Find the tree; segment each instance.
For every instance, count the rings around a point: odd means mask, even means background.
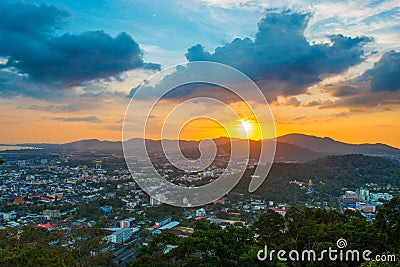
[[[283,216],[272,210],[268,210],[267,212],[260,215],[258,219],[253,225],[252,227],[258,235],[258,239],[265,244],[270,245],[276,241],[278,241],[283,236],[283,232],[285,228]]]
[[[244,227],[237,227],[228,225],[224,230],[220,225],[204,222],[197,222],[194,233],[190,237],[184,238],[180,238],[173,234],[165,232],[155,236],[148,246],[142,246],[139,251],[136,261],[130,266],[231,266],[249,266],[244,264],[245,260],[249,258],[249,254],[253,257],[258,250],[252,247],[254,234],[252,230]],[[257,256],[253,258],[257,261]]]
[[[378,239],[382,248],[385,248],[389,250],[395,250],[399,251],[400,249],[400,197],[395,197],[389,201],[390,202],[385,203],[383,207],[379,209],[374,222],[374,226],[378,234]]]

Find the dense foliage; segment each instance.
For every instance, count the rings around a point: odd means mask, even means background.
[[[0,266],[68,266],[112,266],[111,255],[107,253],[100,253],[100,251],[105,245],[102,239],[105,234],[101,229],[91,228],[86,228],[74,229],[70,231],[62,230],[48,230],[27,226],[21,231],[15,228],[10,229],[0,230]]]
[[[271,210],[261,215],[257,221],[250,228],[234,226],[223,227],[203,221],[197,223],[194,233],[189,237],[181,238],[171,233],[164,232],[156,236],[148,245],[141,248],[136,261],[130,263],[131,266],[273,266],[400,266],[400,198],[394,198],[380,209],[376,218],[371,224],[357,212],[347,211],[343,214],[329,210],[290,207],[285,217]],[[347,239],[347,249],[356,249],[360,251],[369,250],[373,252],[371,259],[376,255],[396,255],[396,262],[367,262],[357,261],[349,262],[331,261],[327,258],[323,261],[301,262],[286,262],[278,261],[275,255],[272,261],[258,261],[257,256],[258,251],[267,245],[269,249],[292,251],[315,250],[317,254],[330,247],[337,249],[336,241],[341,238]]]

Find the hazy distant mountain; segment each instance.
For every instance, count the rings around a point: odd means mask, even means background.
[[[94,151],[92,152],[99,151],[121,151],[122,149],[121,142],[117,141],[108,141],[106,140],[102,141],[95,139],[89,139],[87,140],[83,140],[62,144],[26,144],[23,146],[30,146],[49,150],[66,151],[75,151],[79,152]]]
[[[301,134],[289,134],[277,138],[275,158],[275,161],[292,161],[305,162],[321,158],[327,155],[355,154],[376,155],[396,158],[400,159],[400,149],[395,148],[384,144],[349,144],[337,141],[327,137],[323,138]],[[120,141],[101,141],[94,138],[89,140],[84,140],[63,144],[20,144],[23,146],[32,146],[54,151],[83,152],[97,152],[118,153],[122,153],[122,145]],[[194,157],[199,156],[198,141],[170,140],[164,140],[168,146],[178,142],[181,150],[185,156],[190,155]],[[219,154],[224,153],[230,153],[230,139],[226,137],[222,137],[214,139]],[[157,140],[146,140],[146,144],[147,148],[150,153],[157,153],[162,151],[161,141]],[[250,154],[250,158],[257,158],[259,154],[261,142],[249,140],[251,149]],[[132,152],[138,148],[143,139],[138,138],[133,138],[126,142]],[[247,140],[233,138],[232,141],[241,148],[244,153],[247,146]]]
[[[316,152],[307,148],[292,144],[282,142],[278,141],[276,144],[275,161],[283,161],[287,162],[291,161],[304,162],[321,158],[328,154],[324,153]],[[229,138],[221,137],[214,140],[221,151],[228,153],[230,153],[230,147]],[[257,141],[250,140],[250,158],[258,158],[261,147],[261,142]],[[239,139],[232,139],[237,145],[239,142],[239,147],[243,147],[243,152],[247,146],[247,140]]]
[[[316,152],[324,153],[329,154],[356,154],[379,155],[385,156],[396,155],[400,155],[400,149],[396,148],[383,144],[350,144],[336,141],[328,137],[324,137],[324,138],[313,136],[301,134],[289,134],[277,138],[278,141],[303,147],[307,148]]]
[[[92,139],[88,140],[83,140],[69,143],[61,145],[63,149],[68,150],[86,151],[89,150],[114,151],[122,149],[121,142],[117,141],[102,141],[95,139]]]

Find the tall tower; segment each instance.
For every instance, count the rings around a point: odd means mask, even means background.
[[[359,201],[369,201],[370,199],[370,194],[368,189],[360,188],[359,195]]]
[[[95,161],[96,165],[96,169],[99,170],[103,167],[101,165],[102,161],[101,160],[97,160]]]
[[[313,191],[313,187],[312,189],[313,184],[312,180],[310,177],[308,184],[308,189],[312,191]]]

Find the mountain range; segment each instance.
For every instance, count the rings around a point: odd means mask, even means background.
[[[282,162],[305,162],[321,158],[330,155],[360,154],[376,156],[382,156],[400,160],[400,149],[379,143],[375,144],[350,144],[334,140],[328,137],[319,137],[302,134],[288,134],[276,138],[276,146],[275,161]],[[17,144],[20,146],[35,147],[50,151],[81,152],[101,152],[118,153],[122,152],[122,145],[120,141],[102,141],[95,139],[83,140],[62,144]],[[217,153],[230,153],[230,142],[236,142],[240,146],[246,147],[247,140],[243,139],[230,139],[225,137],[213,139],[217,147]],[[163,140],[168,143],[178,142],[183,154],[194,154],[199,153],[198,149],[199,141],[171,140]],[[161,141],[146,139],[146,145],[149,151],[154,152],[162,152]],[[261,142],[259,141],[250,140],[250,158],[256,158],[259,153]],[[130,147],[134,148],[143,140],[138,138],[128,140]]]

